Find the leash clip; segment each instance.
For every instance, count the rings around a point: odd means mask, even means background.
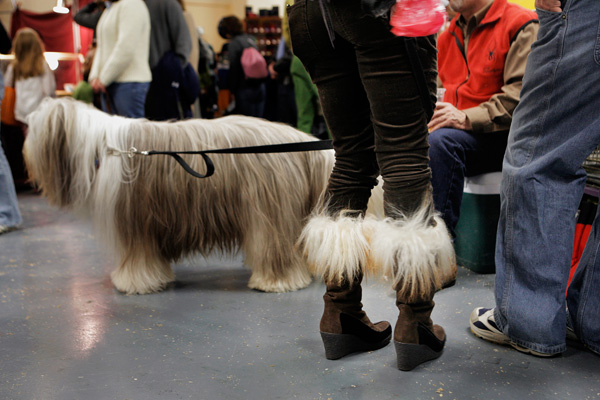
[[[137,148],[133,147],[132,147],[128,150],[127,154],[129,158],[133,158],[136,155],[141,155],[148,156],[150,152],[146,151],[138,151]]]

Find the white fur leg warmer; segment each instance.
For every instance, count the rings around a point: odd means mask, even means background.
[[[440,289],[456,272],[455,254],[451,240],[445,224],[441,218],[434,217],[436,224],[432,226],[426,222],[425,212],[421,211],[408,218],[376,220],[369,218],[365,220],[364,233],[369,238],[370,248],[369,259],[366,266],[367,272],[382,275],[392,279],[400,298],[404,298],[409,303],[433,296],[434,291]]]
[[[369,243],[363,233],[363,217],[347,217],[342,214],[338,217],[334,218],[321,214],[313,216],[305,226],[299,239],[300,244],[312,273],[320,277],[326,282],[342,283],[344,279],[354,280],[354,278],[361,274],[367,260]]]

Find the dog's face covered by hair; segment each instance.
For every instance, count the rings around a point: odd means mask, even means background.
[[[98,231],[120,256],[120,265],[111,275],[116,288],[127,293],[147,293],[160,290],[174,278],[170,263],[195,252],[205,255],[216,249],[231,253],[240,248],[246,256],[246,265],[254,271],[248,285],[259,290],[281,292],[305,287],[312,280],[304,261],[294,247],[305,220],[325,188],[334,160],[332,151],[314,151],[305,153],[212,155],[216,170],[212,178],[194,179],[168,156],[127,157],[127,150],[132,147],[142,150],[202,150],[315,140],[309,136],[286,125],[248,117],[234,116],[211,120],[191,120],[172,123],[130,119],[108,115],[85,104],[71,99],[48,99],[29,117],[29,130],[23,150],[30,178],[41,190],[51,204],[91,214]],[[185,156],[186,161],[196,170],[204,171],[201,156]]]
[[[84,166],[80,164],[85,158],[76,157],[77,148],[83,149],[81,141],[84,137],[76,133],[76,119],[66,117],[76,113],[76,104],[72,102],[51,103],[47,101],[40,108],[29,116],[29,128],[23,151],[30,180],[38,186],[53,205],[61,207],[72,207],[77,203],[81,203],[87,196],[95,173],[93,165]],[[48,112],[51,107],[52,112]]]

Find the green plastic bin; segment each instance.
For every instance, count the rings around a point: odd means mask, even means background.
[[[454,243],[458,265],[468,268],[478,273],[495,273],[495,251],[496,233],[499,219],[500,203],[499,189],[501,173],[491,173],[471,177],[466,180],[460,216],[456,229],[456,237]]]

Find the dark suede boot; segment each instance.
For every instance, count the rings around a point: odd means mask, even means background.
[[[417,303],[405,304],[401,299],[397,299],[396,303],[399,310],[399,316],[394,331],[394,343],[397,355],[397,365],[400,370],[409,371],[413,369],[424,362],[438,358],[442,353],[446,338],[444,330],[441,326],[433,324],[430,316],[435,303],[431,300],[422,301]]]
[[[320,330],[325,349],[326,358],[331,360],[338,359],[351,353],[376,350],[385,346],[390,342],[392,333],[390,323],[384,321],[373,324],[362,309],[362,289],[360,284],[361,278],[357,278],[352,284],[345,280],[341,285],[331,283],[327,284],[327,290],[324,296],[324,312],[320,322]]]

